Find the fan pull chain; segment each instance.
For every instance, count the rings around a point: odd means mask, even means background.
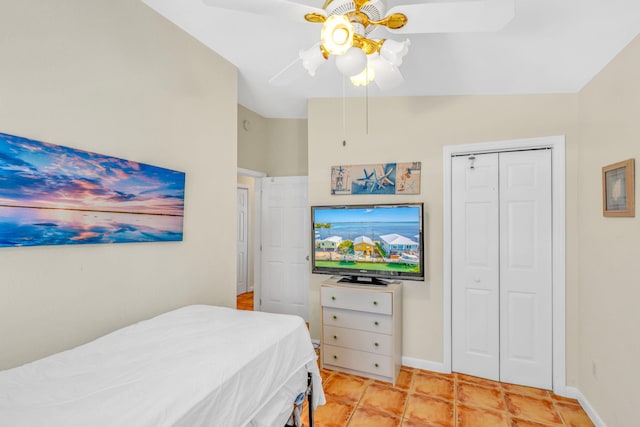
[[[369,84],[365,84],[365,93],[366,101],[365,112],[366,116],[365,121],[365,129],[366,135],[368,135],[369,127],[369,97],[368,90]],[[366,74],[367,74],[366,78],[368,81],[369,68],[368,66],[366,69]]]
[[[342,107],[343,141],[343,146],[347,145],[346,144],[346,77],[343,76],[342,81]]]

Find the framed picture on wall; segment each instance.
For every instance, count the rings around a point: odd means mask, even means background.
[[[624,161],[605,166],[602,169],[603,207],[603,215],[606,217],[635,217],[635,199],[634,180],[635,170],[634,159],[630,159]]]

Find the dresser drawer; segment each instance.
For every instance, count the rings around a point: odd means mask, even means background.
[[[390,377],[393,375],[393,369],[391,357],[372,353],[349,349],[328,345],[323,345],[322,351],[323,365],[331,365],[348,369],[365,372],[381,376]]]
[[[366,291],[343,287],[329,287],[323,286],[321,289],[321,302],[322,306],[327,307],[340,308],[352,310],[390,315],[392,314],[392,292]]]
[[[393,328],[392,317],[387,315],[369,313],[357,311],[352,311],[335,308],[325,308],[323,310],[323,325],[327,325],[380,333],[392,335]]]
[[[390,335],[362,331],[351,329],[328,326],[323,327],[323,339],[325,344],[335,346],[376,353],[382,355],[391,356],[392,352],[392,340]]]

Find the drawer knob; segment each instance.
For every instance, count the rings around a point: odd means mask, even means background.
[[[380,366],[378,365],[380,364],[376,363],[373,365],[377,368]]]
[[[376,341],[374,344],[375,347],[378,347],[379,345],[378,341],[377,343]]]
[[[378,321],[374,321],[374,325],[377,326],[379,325],[379,322]],[[335,316],[334,317],[335,319]]]
[[[336,360],[338,359],[338,356],[337,355],[333,355],[333,359]]]
[[[337,340],[338,338],[335,334],[333,337],[334,340]]]
[[[373,305],[377,306],[378,304],[378,302],[377,301],[373,301]]]
[[[337,297],[333,296],[330,298],[334,301],[337,299],[335,298]]]
[[[333,315],[333,320],[337,320],[337,316],[335,315]]]

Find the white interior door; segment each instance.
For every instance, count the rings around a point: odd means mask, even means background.
[[[248,260],[249,256],[248,237],[248,217],[249,213],[248,200],[248,188],[241,187],[237,187],[237,295],[248,292]]]
[[[308,201],[307,177],[275,177],[262,179],[262,260],[261,271],[260,310],[270,312],[296,314],[309,321],[308,295],[310,236],[310,217]]]
[[[500,153],[500,286],[501,314],[500,344],[501,364],[500,371],[501,381],[548,389],[552,389],[552,294],[551,175],[551,150],[537,150]]]
[[[462,157],[453,157],[452,162],[452,299],[453,304],[452,317],[452,367],[454,371],[498,381],[500,377],[499,328],[500,314],[499,259],[499,202],[498,153]]]
[[[501,381],[549,389],[552,387],[552,369],[551,182],[551,150],[534,150],[453,157],[452,162],[452,366],[454,371]]]

